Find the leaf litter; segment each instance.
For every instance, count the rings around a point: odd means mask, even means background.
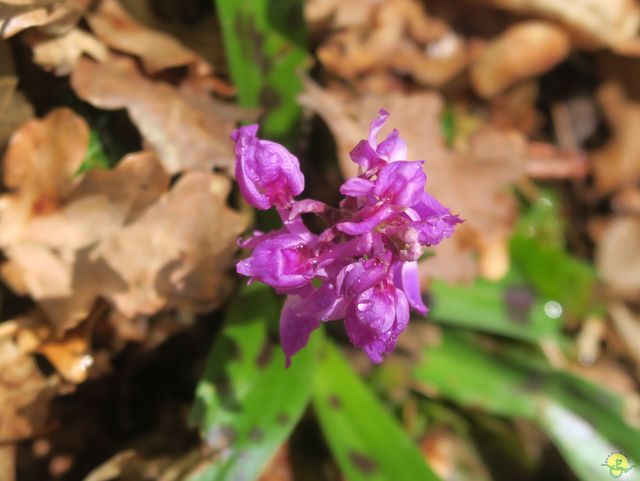
[[[0,468],[25,473],[26,445],[47,462],[39,471],[64,480],[102,465],[92,477],[157,473],[160,466],[177,479],[209,458],[193,449],[185,457],[139,456],[153,443],[172,444],[164,425],[139,446],[113,439],[93,465],[83,464],[82,448],[62,450],[59,424],[65,403],[104,384],[135,344],[143,352],[159,352],[164,343],[194,329],[196,316],[219,309],[235,288],[232,269],[237,237],[249,226],[249,216],[233,207],[231,170],[234,154],[228,136],[238,122],[258,116],[225,100],[235,92],[226,79],[226,66],[215,63],[208,52],[189,49],[178,36],[151,27],[115,0],[0,0],[0,47],[0,103],[5,114],[0,122],[4,190],[0,196],[0,246],[3,256],[0,272],[11,302],[28,302],[28,308],[0,322]],[[637,216],[640,211],[637,128],[640,7],[633,0],[554,2],[542,0],[476,0],[465,2],[393,0],[387,2],[306,0],[305,14],[318,64],[314,80],[307,79],[299,101],[327,125],[336,142],[339,175],[354,175],[348,149],[368,130],[368,122],[382,105],[391,113],[390,125],[399,129],[409,146],[408,158],[424,158],[429,191],[466,220],[457,235],[419,265],[423,281],[469,282],[479,275],[497,281],[513,270],[508,244],[523,206],[540,198],[538,180],[552,180],[572,212],[571,230],[566,233],[571,254],[594,260],[607,303],[603,311],[564,325],[564,334],[576,342],[577,355],[567,368],[632,399],[640,371],[637,353],[640,249]],[[425,453],[446,480],[461,469],[442,458],[464,458],[464,468],[486,479],[486,456],[478,460],[473,440],[461,435],[451,414],[429,412],[436,426],[423,437]],[[142,139],[141,150],[129,152],[110,169],[81,170],[92,136],[99,136],[107,111],[125,112]],[[22,82],[25,62],[62,80],[79,101],[44,103]],[[425,414],[404,397],[401,408],[408,430]],[[80,411],[68,436],[80,439],[92,430]],[[578,69],[567,87],[559,85],[556,74],[568,68]],[[520,434],[541,450],[540,434]],[[406,350],[413,360],[420,358],[421,343]],[[296,461],[280,455],[277,461],[289,469]],[[161,408],[177,411],[184,401]],[[572,352],[561,352],[558,359],[572,358]]]

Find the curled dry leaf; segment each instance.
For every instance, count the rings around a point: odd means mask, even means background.
[[[518,82],[545,72],[564,59],[569,54],[571,47],[569,36],[564,30],[549,23],[538,21],[525,21],[511,27],[488,44],[471,67],[471,79],[473,87],[479,95],[485,98],[491,98]]]
[[[8,42],[0,42],[0,111],[4,113],[0,117],[0,149],[4,149],[7,141],[16,129],[33,116],[33,108],[21,93],[16,90],[18,83],[18,79],[15,73],[14,64],[10,48]]]
[[[500,277],[508,265],[506,254],[507,238],[516,214],[516,204],[510,189],[513,182],[524,174],[527,146],[522,136],[515,131],[499,130],[489,126],[480,128],[469,136],[465,153],[446,149],[441,132],[440,120],[444,101],[434,92],[399,93],[355,98],[342,97],[307,81],[305,91],[300,98],[302,103],[316,111],[327,123],[336,137],[341,168],[345,178],[356,175],[356,165],[349,160],[349,152],[368,130],[368,122],[382,106],[391,113],[390,125],[399,130],[409,149],[408,159],[426,159],[425,168],[428,177],[427,190],[466,220],[454,237],[443,242],[436,255],[425,262],[423,274],[428,274],[452,281],[471,279],[475,273],[472,252],[479,250],[485,256],[482,265],[484,273]]]
[[[76,2],[61,0],[5,0],[0,3],[0,31],[4,39],[12,36],[21,31],[31,27],[45,25],[59,20],[72,13],[77,5]]]
[[[581,40],[589,45],[617,47],[624,48],[627,43],[636,37],[640,23],[640,8],[634,0],[575,0],[567,1],[545,0],[475,0],[486,4],[490,4],[519,13],[539,15],[564,24]]]
[[[229,135],[234,126],[233,119],[224,118],[218,114],[216,103],[206,94],[184,93],[167,83],[149,80],[140,73],[133,60],[127,57],[112,55],[105,63],[97,63],[87,58],[80,59],[71,77],[72,87],[80,98],[101,109],[127,109],[132,120],[136,124],[145,140],[158,154],[166,170],[171,174],[186,170],[209,170],[214,167],[228,168],[233,163],[234,155]]]
[[[603,279],[608,285],[612,292],[620,296],[636,299],[640,293],[640,220],[634,217],[616,217],[606,226],[597,246],[596,255],[596,264]]]
[[[352,1],[334,5],[333,27],[339,30],[330,35],[317,50],[318,58],[326,69],[353,82],[357,82],[363,74],[378,77],[384,72],[390,74],[394,72],[411,75],[417,82],[429,85],[442,85],[463,70],[468,60],[467,50],[463,39],[455,34],[444,21],[429,17],[421,3],[415,0],[392,0],[387,2],[364,2],[355,9]],[[309,16],[326,15],[327,11],[310,5]],[[361,85],[374,85],[371,81]]]
[[[591,157],[593,164],[596,188],[602,195],[621,188],[635,185],[640,178],[640,163],[638,159],[640,155],[640,137],[638,133],[640,129],[640,102],[628,97],[620,84],[611,82],[603,85],[598,92],[598,99],[612,130],[612,139],[605,147],[592,153]]]
[[[40,371],[33,357],[23,350],[15,341],[14,336],[2,335],[0,339],[0,444],[31,436],[36,431],[44,426],[48,412],[48,404],[55,394],[58,381],[57,377],[46,378]]]
[[[60,76],[67,75],[72,71],[79,58],[84,54],[86,54],[99,61],[104,61],[108,55],[108,48],[94,36],[78,28],[75,28],[60,36],[54,37],[44,37],[35,32],[27,37],[27,41],[31,46],[33,50],[34,61],[46,70],[52,70],[55,74]]]
[[[96,11],[87,15],[86,18],[94,34],[114,50],[130,54],[139,57],[147,73],[153,74],[172,67],[187,66],[193,67],[195,74],[199,76],[209,75],[213,68],[200,56],[187,48],[170,35],[145,27],[133,19],[120,4],[117,0],[101,0]]]
[[[88,249],[114,230],[133,220],[166,191],[169,180],[156,156],[148,152],[127,156],[113,171],[91,171],[80,177],[75,175],[88,146],[88,128],[83,120],[68,109],[54,110],[42,120],[29,121],[14,137],[4,159],[4,181],[11,191],[0,198],[0,243],[7,258],[2,268],[3,279],[17,292],[31,295],[45,312],[58,334],[74,326],[88,315],[97,296],[110,289],[120,288],[123,282],[99,259],[90,259]]]
[[[163,308],[175,307],[192,312],[202,312],[220,305],[232,288],[231,278],[228,272],[232,265],[236,239],[246,226],[245,219],[224,204],[230,188],[230,181],[223,176],[195,172],[184,175],[165,197],[145,212],[138,220],[110,236],[95,249],[94,256],[100,256],[126,283],[126,289],[114,292],[110,296],[118,309],[127,316],[139,314],[152,314]]]

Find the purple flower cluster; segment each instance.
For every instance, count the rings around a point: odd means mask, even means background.
[[[279,293],[288,295],[280,318],[280,336],[288,367],[292,356],[306,345],[310,335],[322,322],[343,319],[349,339],[353,345],[363,349],[374,363],[381,363],[383,354],[394,349],[398,338],[408,324],[411,309],[424,315],[428,311],[420,296],[417,263],[424,246],[435,245],[452,234],[460,219],[425,192],[426,177],[420,161],[406,161],[406,145],[395,130],[383,141],[378,144],[377,136],[389,114],[382,110],[372,123],[368,139],[360,141],[350,153],[352,160],[358,164],[360,175],[343,183],[339,190],[345,197],[336,209],[316,200],[293,200],[304,188],[304,178],[297,158],[279,144],[257,138],[258,125],[243,126],[234,132],[236,163],[235,172],[242,194],[251,205],[263,211],[275,206],[284,225],[279,230],[266,233],[256,232],[248,239],[240,242],[240,246],[252,250],[251,256],[237,263],[238,273],[271,286]],[[321,234],[312,233],[303,222],[301,214],[314,214],[326,221],[327,227]]]

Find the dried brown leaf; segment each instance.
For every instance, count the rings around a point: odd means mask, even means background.
[[[640,129],[640,102],[628,97],[620,84],[611,82],[604,84],[598,92],[598,98],[605,115],[612,129],[612,140],[602,148],[592,153],[591,157],[593,165],[596,187],[601,195],[624,187],[633,186],[640,178],[640,163],[638,159],[640,155],[640,137],[637,133]]]
[[[514,25],[489,43],[471,67],[471,78],[472,84],[477,93],[483,97],[490,98],[518,82],[545,72],[564,59],[569,53],[571,48],[569,36],[564,30],[549,23],[538,21],[524,21]]]
[[[623,48],[628,41],[636,37],[640,23],[640,8],[634,0],[575,0],[567,1],[545,0],[476,0],[483,3],[487,3],[519,13],[538,15],[564,24],[582,40],[591,45],[601,46],[603,45]]]
[[[103,258],[108,264],[128,284],[126,289],[112,293],[110,297],[118,309],[129,317],[139,314],[152,314],[165,307],[175,307],[192,312],[202,312],[218,306],[230,292],[232,285],[228,272],[232,265],[236,239],[246,226],[245,219],[224,204],[230,187],[229,180],[221,176],[207,173],[190,173],[183,176],[164,198],[145,212],[138,220],[110,236],[95,249],[94,255]]]
[[[234,158],[232,143],[227,139],[234,126],[233,120],[218,115],[216,103],[208,95],[187,94],[164,82],[153,81],[143,77],[131,59],[121,56],[112,55],[108,61],[100,64],[85,58],[81,58],[71,76],[72,87],[80,97],[98,108],[107,109],[125,108],[147,142],[158,154],[168,172],[172,174],[185,170],[209,170],[213,167],[230,167]]]
[[[0,119],[0,149],[4,149],[9,138],[15,130],[33,116],[33,108],[21,93],[16,90],[18,83],[18,79],[15,73],[14,62],[8,42],[1,41],[0,44],[0,111],[4,112]]]
[[[134,20],[116,0],[102,0],[96,12],[86,16],[88,22],[95,35],[113,49],[139,57],[147,73],[153,74],[169,68],[183,66],[193,66],[196,75],[203,76],[211,73],[212,67],[201,57],[196,53],[188,49],[172,36],[146,27]]]
[[[320,18],[333,13],[332,24],[336,31],[331,33],[319,47],[317,53],[320,61],[327,70],[360,86],[383,86],[378,91],[388,91],[394,84],[387,79],[382,81],[381,76],[403,74],[412,76],[419,83],[435,86],[443,85],[463,70],[468,61],[467,47],[463,39],[452,31],[442,20],[431,18],[426,12],[422,4],[415,0],[392,0],[385,2],[345,2],[320,8],[312,4],[307,14]],[[376,81],[372,82],[369,76],[373,76]]]
[[[108,48],[94,36],[78,28],[74,28],[62,35],[54,37],[44,37],[34,32],[27,36],[27,42],[31,45],[35,62],[46,70],[52,71],[57,75],[61,76],[68,75],[73,69],[79,58],[85,53],[97,61],[105,61],[108,55]]]
[[[48,402],[55,395],[57,380],[55,376],[49,379],[43,376],[38,368],[34,358],[24,351],[17,345],[12,336],[2,336],[0,340],[0,444],[31,436],[35,430],[41,429],[45,422],[48,414]]]
[[[4,160],[5,183],[13,190],[0,198],[0,244],[7,258],[2,269],[3,278],[16,292],[31,295],[45,312],[58,334],[74,326],[88,315],[96,298],[103,292],[123,287],[122,281],[99,259],[90,258],[88,249],[126,223],[134,221],[167,190],[169,179],[155,155],[147,152],[129,155],[112,171],[93,170],[80,177],[74,176],[88,146],[88,130],[83,120],[67,109],[55,110],[44,119],[28,122],[14,137]]]
[[[615,217],[607,226],[598,242],[595,261],[602,278],[613,292],[618,295],[635,299],[640,293],[640,220],[634,217]]]

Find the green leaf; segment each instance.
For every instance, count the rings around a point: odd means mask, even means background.
[[[521,285],[511,284],[508,280],[498,283],[478,278],[472,285],[450,285],[440,281],[434,281],[430,289],[431,297],[429,320],[442,324],[451,325],[506,336],[516,339],[533,342],[548,338],[560,337],[561,319],[549,317],[545,312],[545,302],[537,299]]]
[[[192,424],[198,426],[204,439],[220,454],[207,469],[190,479],[201,481],[236,479],[247,481],[257,479],[267,463],[290,434],[310,401],[315,351],[314,337],[307,347],[297,354],[290,369],[285,369],[284,356],[279,345],[271,340],[269,325],[279,317],[279,304],[271,290],[262,284],[254,284],[242,289],[229,310],[223,330],[216,339],[203,376],[196,390],[196,399],[191,418]]]
[[[333,454],[346,478],[350,481],[414,481],[418,480],[425,481],[438,479],[426,464],[423,456],[401,427],[377,399],[338,351],[337,347],[327,341],[320,352],[319,361],[316,370],[313,398],[313,406]]]
[[[593,446],[599,446],[605,451],[597,454],[603,461],[614,445],[634,459],[640,459],[640,430],[633,427],[625,420],[625,400],[594,384],[565,372],[558,372],[524,356],[517,357],[510,355],[509,350],[489,352],[468,337],[449,332],[444,334],[441,345],[427,349],[424,360],[415,367],[412,375],[417,389],[426,393],[434,393],[467,407],[502,416],[526,418],[536,423],[555,441],[576,473],[581,476],[587,472],[581,461],[584,457],[583,443],[589,438],[595,439]],[[567,429],[577,429],[577,425],[586,438],[579,443],[573,443]],[[596,473],[592,471],[592,477],[582,477],[591,481]]]
[[[540,244],[536,240],[519,236],[514,236],[510,243],[511,258],[515,266],[541,295],[548,299],[552,299],[558,302],[568,314],[574,317],[580,317],[588,313],[591,308],[598,277],[592,265],[573,256],[564,250]]]
[[[597,273],[591,264],[576,257],[567,251],[565,245],[564,226],[558,200],[551,191],[543,191],[541,198],[530,206],[520,219],[510,243],[510,252],[513,265],[544,299],[557,301],[568,315],[577,318],[584,316],[594,307],[593,298],[598,279]]]
[[[226,55],[234,85],[237,87],[239,105],[250,107],[265,107],[266,115],[261,124],[262,133],[266,136],[279,141],[291,140],[299,121],[301,111],[296,100],[297,95],[302,89],[302,82],[299,75],[307,63],[306,36],[303,14],[303,2],[299,0],[283,0],[276,2],[265,0],[216,0],[216,4],[221,24]]]
[[[94,130],[90,131],[89,143],[86,154],[75,175],[79,175],[87,171],[95,169],[109,169],[111,166],[108,158],[103,148],[98,132]]]

